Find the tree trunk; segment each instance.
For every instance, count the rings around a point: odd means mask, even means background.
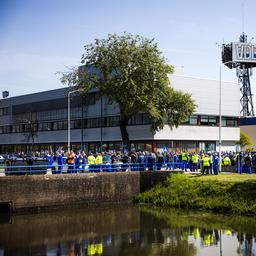
[[[130,151],[130,146],[129,135],[127,129],[127,127],[129,119],[127,118],[122,118],[122,116],[119,123],[120,125],[120,129],[122,138],[123,146],[123,152],[125,148],[126,149],[129,151]]]

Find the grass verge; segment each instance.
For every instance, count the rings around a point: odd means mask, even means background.
[[[163,183],[159,184],[147,191],[142,193],[137,197],[137,201],[141,203],[151,204],[159,206],[170,207],[175,207],[191,209],[209,210],[220,213],[237,214],[256,215],[256,175],[223,174],[216,176],[199,176],[180,174],[171,174]]]

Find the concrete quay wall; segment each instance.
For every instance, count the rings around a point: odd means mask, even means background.
[[[75,205],[84,205],[110,203],[132,202],[135,197],[141,192],[166,179],[170,172],[166,171],[151,172],[147,171],[145,172],[135,172],[101,173],[79,174],[51,175],[36,175],[10,176],[0,177],[0,212],[1,210],[1,206],[10,204],[10,210],[14,212],[25,211],[37,211],[44,208],[65,207],[69,207]]]

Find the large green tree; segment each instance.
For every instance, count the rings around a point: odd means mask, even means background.
[[[241,131],[240,132],[240,138],[239,143],[242,149],[245,149],[246,147],[250,147],[254,144],[253,143],[251,139],[245,132]]]
[[[123,142],[125,145],[129,145],[129,135],[127,131],[128,122],[131,117],[140,112],[147,113],[152,124],[152,132],[155,132],[163,128],[165,122],[171,127],[176,127],[187,119],[195,110],[195,104],[190,95],[173,89],[170,85],[168,74],[173,73],[173,66],[167,64],[154,39],[148,39],[141,36],[124,33],[123,35],[109,34],[107,39],[95,39],[94,43],[90,44],[84,46],[84,53],[81,60],[83,67],[75,68],[62,74],[61,81],[66,84],[84,89],[84,93],[93,88],[97,88],[101,96],[106,96],[110,102],[116,102],[120,109],[120,129]]]

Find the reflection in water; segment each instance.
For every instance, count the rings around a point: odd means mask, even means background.
[[[13,215],[11,221],[0,222],[0,256],[39,255],[55,256],[67,255],[71,256],[94,255],[125,255],[144,256],[173,255],[177,256],[212,255],[229,255],[256,256],[256,245],[255,241],[256,221],[252,218],[223,216],[208,214],[200,212],[186,212],[182,210],[154,208],[130,206],[116,206],[94,209],[76,209],[29,215]]]

